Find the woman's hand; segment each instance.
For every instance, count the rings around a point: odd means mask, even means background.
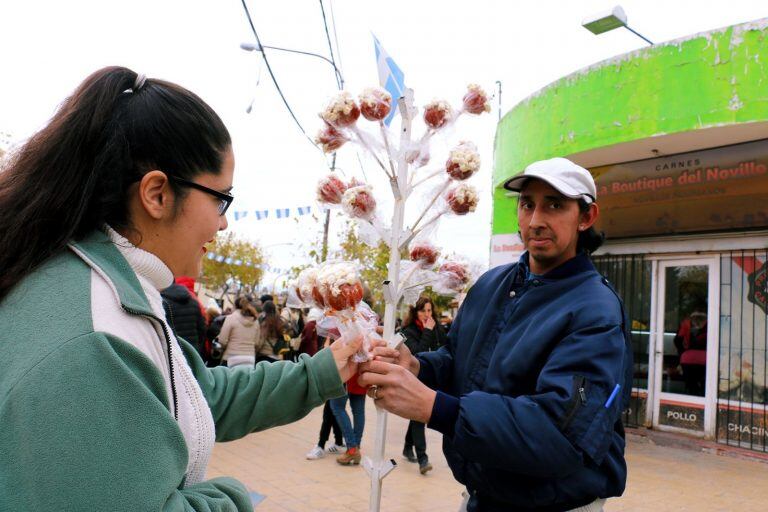
[[[423,324],[424,328],[429,330],[433,330],[436,324],[436,323],[432,316],[429,316],[425,322]]]
[[[358,370],[358,363],[352,361],[351,357],[361,348],[363,340],[363,336],[358,336],[349,340],[342,337],[331,343],[330,348],[342,381],[345,382],[351,378]]]

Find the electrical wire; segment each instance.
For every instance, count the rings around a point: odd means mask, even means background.
[[[340,70],[343,66],[340,48],[337,35],[335,18],[333,4],[333,0],[330,0],[331,21],[333,26],[334,38],[336,46],[336,50],[338,58],[338,64]]]
[[[261,53],[264,60],[264,63],[275,86],[282,100],[296,124],[302,133],[310,142],[314,146],[319,149],[317,145],[314,141],[306,132],[291,108],[286,98],[281,89],[269,63],[264,48],[261,43],[245,0],[241,0],[247,19],[256,40],[257,45],[261,48]]]
[[[338,69],[335,59],[333,45],[332,45],[327,21],[324,7],[323,0],[319,0],[319,2],[321,9],[325,31],[330,52],[331,60],[334,66],[334,68]],[[343,78],[340,73],[336,74],[338,89],[342,90],[344,86],[344,82]],[[337,52],[338,50],[338,42],[337,44]]]

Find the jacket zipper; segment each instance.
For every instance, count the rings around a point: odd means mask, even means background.
[[[569,412],[561,426],[561,430],[565,430],[570,424],[581,406],[585,406],[587,404],[586,389],[586,379],[582,376],[577,376],[574,385],[574,395],[573,404]]]
[[[134,310],[122,305],[123,309],[130,314],[150,318],[159,323],[162,329],[164,336],[168,353],[168,362],[173,405],[174,420],[178,421],[178,398],[175,384],[173,360],[172,357],[172,344],[164,322],[153,315],[150,315]]]

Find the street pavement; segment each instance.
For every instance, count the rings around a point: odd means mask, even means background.
[[[335,462],[335,456],[328,454],[320,460],[305,460],[305,453],[316,444],[323,408],[317,408],[301,421],[248,436],[238,441],[216,444],[207,477],[232,476],[240,480],[252,491],[266,497],[254,508],[258,512],[296,512],[367,511],[370,481],[361,466],[342,467]],[[627,453],[629,474],[627,489],[623,497],[609,500],[605,508],[607,512],[630,511],[755,511],[768,509],[768,463],[657,445],[643,437],[629,436]],[[396,460],[398,467],[384,479],[381,512],[453,512],[459,509],[462,488],[453,478],[440,449],[441,434],[427,429],[428,451],[434,470],[425,476],[419,475],[418,466],[403,459],[401,453],[407,421],[389,414],[386,456]],[[367,400],[365,430],[362,446],[363,456],[372,452],[376,426],[376,411],[371,400]]]

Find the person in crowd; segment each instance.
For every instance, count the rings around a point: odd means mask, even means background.
[[[298,356],[301,343],[301,338],[305,324],[304,314],[301,308],[291,308],[286,305],[280,311],[280,316],[283,322],[284,328],[284,334],[289,343],[288,350],[284,355],[283,359],[287,359],[294,360]]]
[[[380,346],[374,349],[375,360],[363,365],[359,384],[371,387],[369,394],[386,410],[423,423],[443,434],[443,451],[455,477],[468,488],[468,512],[601,510],[606,498],[622,495],[627,479],[621,411],[628,405],[632,381],[632,349],[624,306],[613,288],[596,270],[588,256],[601,245],[604,237],[593,228],[599,214],[596,187],[590,172],[568,160],[557,158],[534,163],[504,184],[505,188],[519,193],[517,211],[520,233],[526,250],[517,263],[499,266],[485,273],[469,291],[453,323],[445,345],[436,351],[412,355],[406,344],[396,349]]]
[[[240,297],[236,302],[236,310],[224,320],[221,330],[218,336],[218,340],[224,351],[222,357],[222,363],[231,368],[242,365],[254,366],[256,349],[260,339],[260,326],[256,319],[257,313],[254,307],[246,297]]]
[[[328,447],[328,452],[336,454],[340,452],[344,447],[342,432],[331,409],[329,401],[324,404],[322,421],[317,444],[306,455],[307,460],[315,460],[325,456],[325,446],[329,438],[332,430],[334,437],[334,443]],[[322,311],[317,308],[312,308],[307,315],[307,322],[304,327],[302,334],[302,341],[299,352],[313,355],[318,349],[318,344],[321,346],[328,343],[326,339],[318,336],[317,331],[317,321],[322,315]]]
[[[445,313],[443,314],[442,314],[440,318],[440,322],[439,322],[443,329],[445,333],[448,333],[450,329],[452,322],[451,316]]]
[[[340,340],[311,357],[303,355],[297,363],[259,364],[249,368],[206,368],[194,347],[175,336],[166,321],[160,291],[171,284],[175,276],[199,274],[206,244],[228,225],[224,214],[232,201],[234,160],[229,133],[216,113],[195,94],[171,82],[147,78],[125,67],[108,67],[94,72],[63,102],[49,123],[19,148],[0,176],[0,419],[0,510],[19,511],[253,511],[250,493],[243,484],[230,477],[205,478],[214,442],[238,439],[250,433],[297,420],[328,399],[345,394],[343,385],[358,369],[349,358],[361,347],[361,339]]]
[[[429,297],[421,296],[414,305],[410,306],[406,319],[400,332],[405,338],[404,342],[410,351],[414,355],[437,350],[441,346],[445,344],[446,336],[441,325],[437,321],[437,314],[432,301]],[[406,434],[403,451],[403,456],[411,462],[418,462],[420,473],[425,474],[433,469],[426,452],[425,423],[410,420]]]
[[[333,414],[342,431],[347,451],[336,458],[338,464],[345,465],[358,465],[361,461],[361,453],[360,449],[365,423],[365,408],[366,388],[358,384],[358,377],[356,374],[346,382],[347,394],[330,400],[330,407]],[[345,408],[348,401],[352,412],[352,421]]]
[[[193,346],[204,360],[206,356],[205,352],[206,332],[206,321],[196,297],[192,295],[187,287],[175,281],[171,286],[161,291],[162,299],[167,321],[176,336],[182,338]]]
[[[217,305],[212,305],[207,310],[207,316],[208,322],[206,332],[206,356],[205,360],[206,366],[213,367],[220,365],[222,360],[223,350],[218,340],[219,334],[223,325],[224,321],[228,315],[223,313]]]
[[[322,344],[321,339],[318,335],[317,330],[317,322],[321,317],[323,313],[319,308],[313,307],[308,312],[301,334],[301,343],[299,347],[299,353],[305,353],[309,355],[314,355]]]
[[[273,362],[282,359],[282,350],[286,343],[284,336],[284,324],[279,314],[275,305],[270,299],[263,303],[263,316],[259,318],[260,330],[260,336],[256,351],[256,362],[265,361]]]
[[[705,396],[706,372],[707,326],[706,303],[697,305],[692,313],[681,322],[675,337],[674,342],[680,355],[680,364],[682,368],[686,393],[695,396]]]

